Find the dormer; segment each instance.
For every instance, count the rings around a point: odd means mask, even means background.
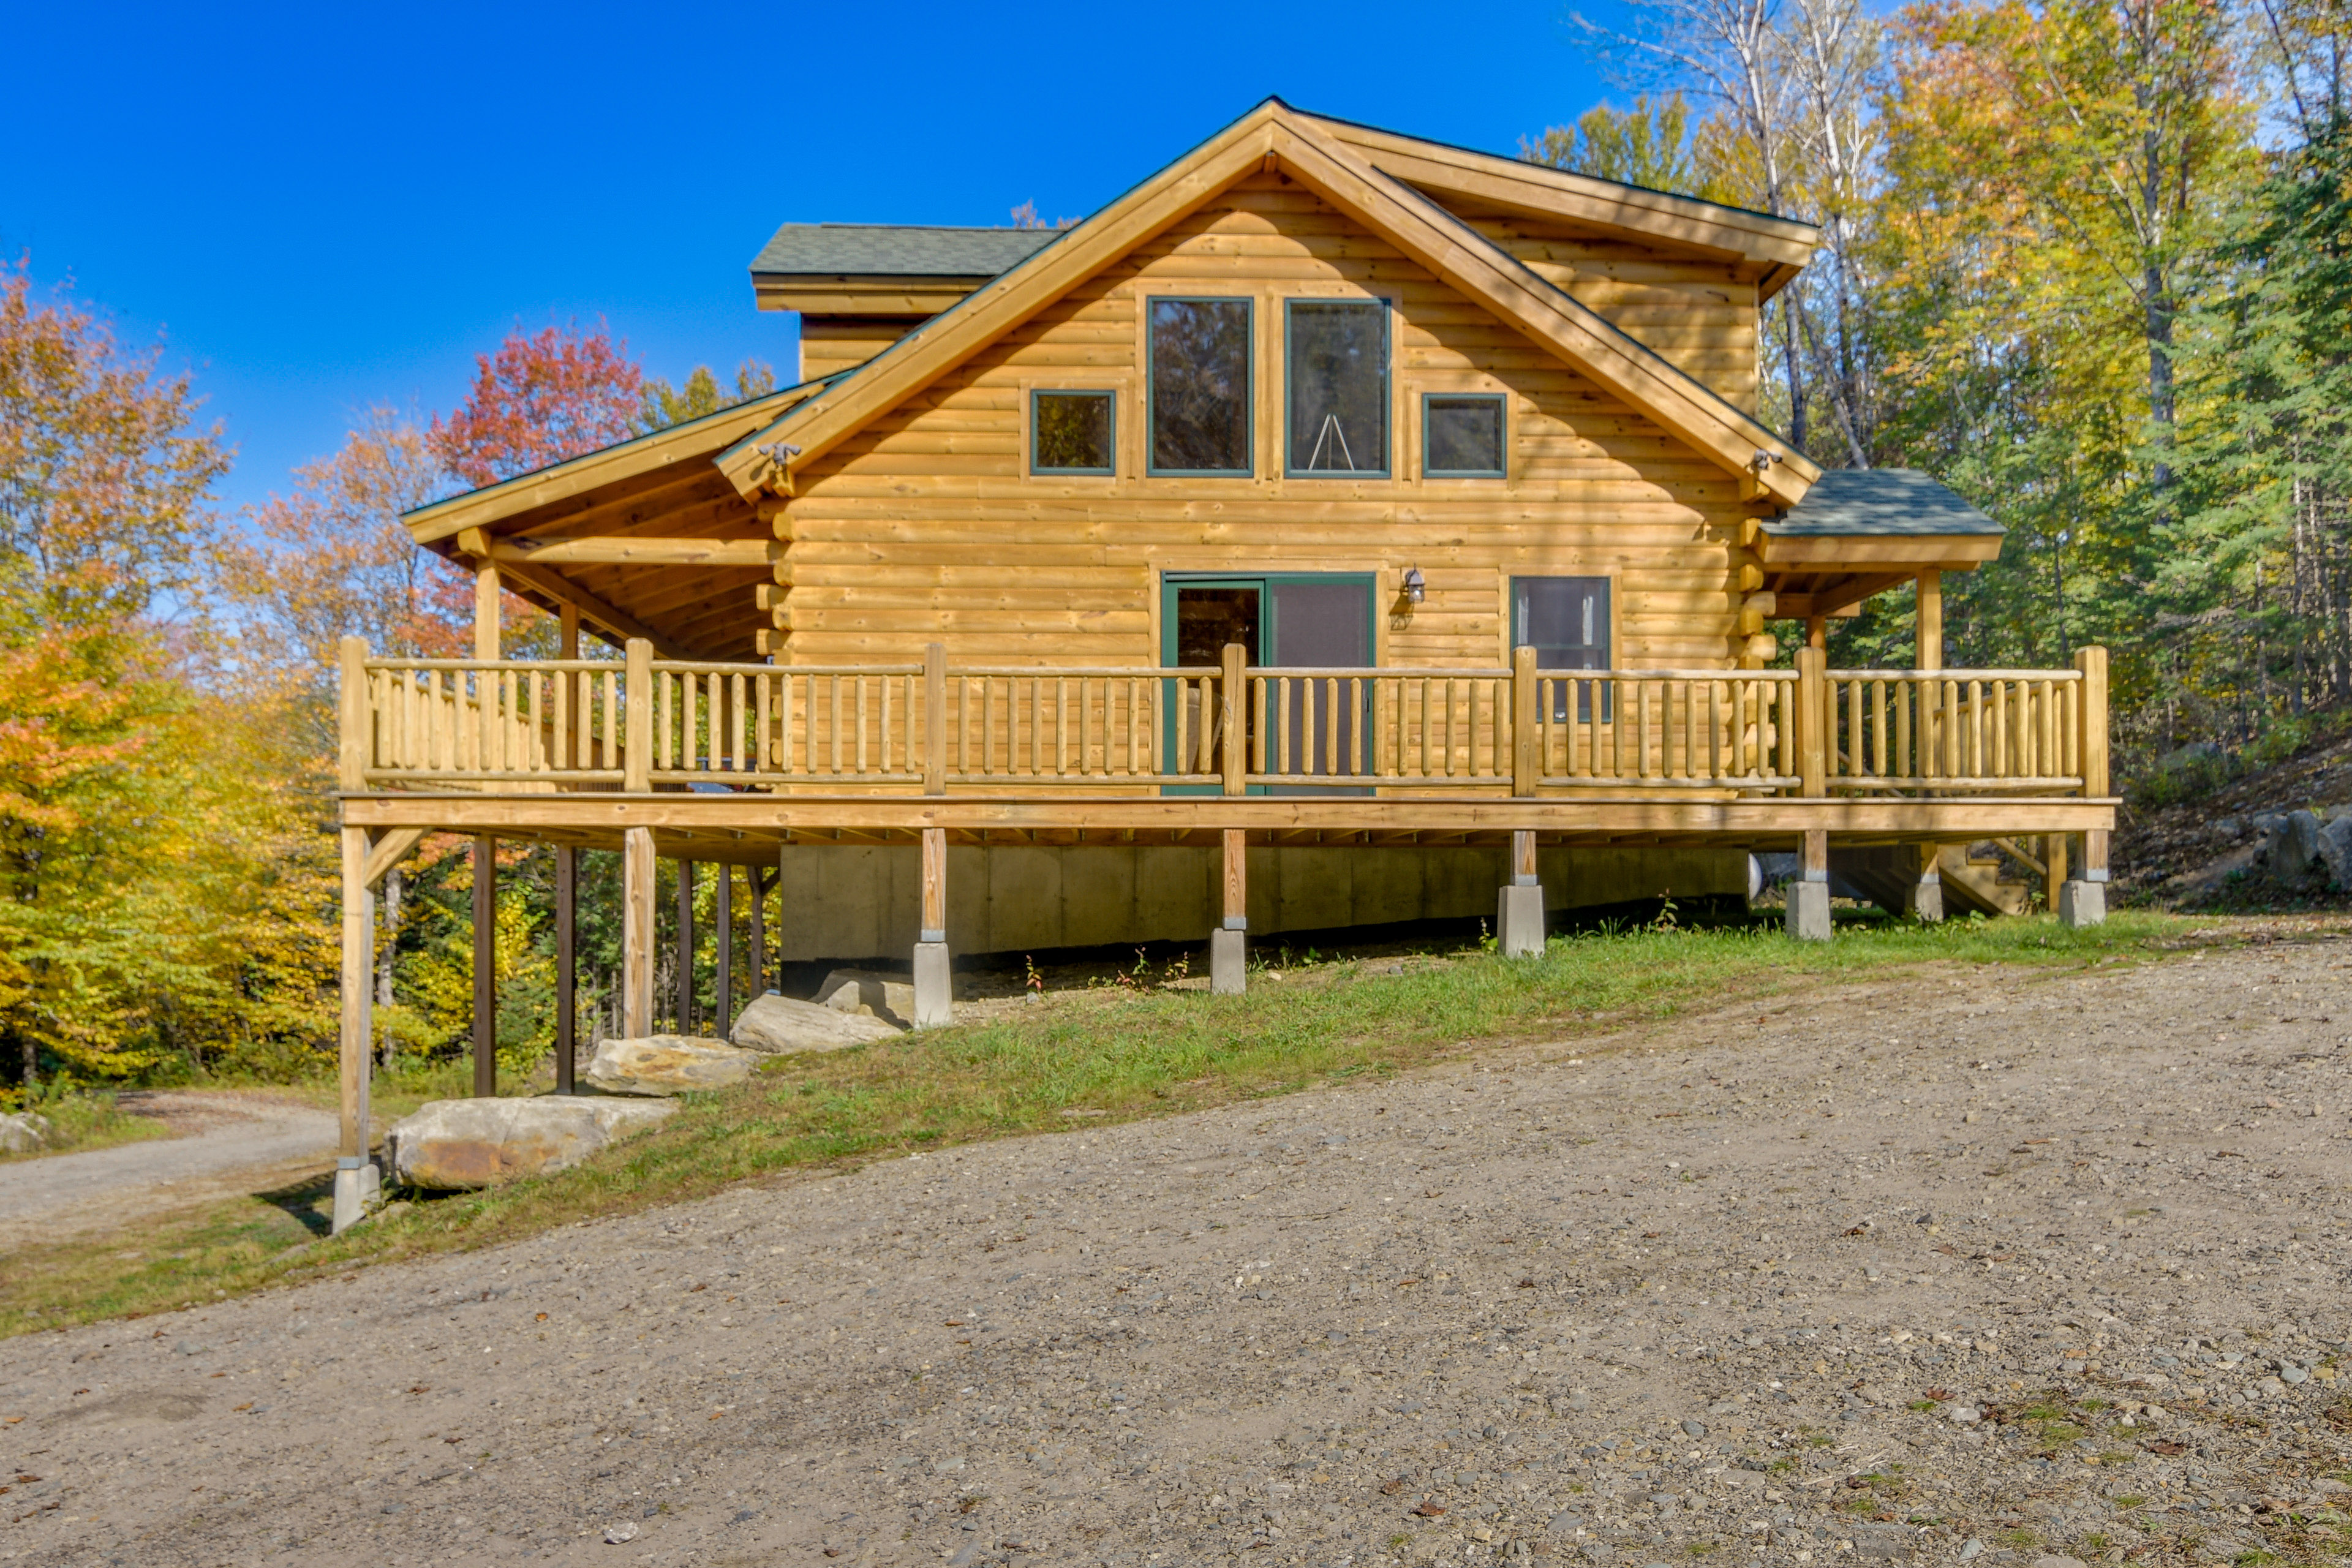
[[[757,308],[801,313],[800,381],[806,382],[856,368],[1057,237],[1054,229],[835,224],[784,224],[751,264]]]

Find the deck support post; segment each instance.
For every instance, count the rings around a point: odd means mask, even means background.
[[[713,1037],[730,1040],[733,1014],[733,944],[732,894],[733,865],[719,861],[714,865],[716,882],[714,891],[714,951],[715,956]]]
[[[1538,877],[1536,835],[1533,830],[1514,830],[1511,837],[1509,881],[1499,890],[1496,931],[1499,951],[1504,957],[1539,956],[1544,951],[1547,931],[1544,892]]]
[[[1939,867],[1940,846],[1933,844],[1916,846],[1919,859],[1917,877],[1905,891],[1905,912],[1908,917],[1926,923],[1940,922],[1946,916]]]
[[[488,1099],[496,1094],[496,838],[491,835],[477,835],[472,846],[473,995],[473,1097]]]
[[[633,826],[623,831],[623,925],[621,1035],[628,1038],[644,1038],[652,1033],[656,910],[656,853],[652,829]]]
[[[764,913],[767,888],[764,876],[758,868],[746,867],[746,881],[750,900],[748,932],[750,953],[748,966],[748,996],[755,1001],[766,993],[765,972],[766,944]]]
[[[1929,567],[1917,572],[1916,582],[1916,646],[1915,668],[1923,671],[1940,671],[1943,668],[1943,613],[1940,568]]]
[[[683,858],[677,862],[675,942],[675,1032],[682,1036],[691,1035],[694,997],[694,901],[697,876],[695,861]]]
[[[341,1018],[340,1023],[341,1131],[333,1191],[331,1226],[338,1234],[363,1217],[369,1204],[380,1190],[380,1173],[369,1159],[369,1079],[372,1051],[372,991],[374,960],[373,897],[363,873],[370,842],[365,828],[346,828],[341,830]]]
[[[576,849],[571,845],[553,846],[556,987],[554,1022],[557,1095],[575,1094],[576,1014]]]
[[[2108,875],[2108,833],[2105,830],[2084,831],[2079,878],[2062,881],[2056,909],[2063,924],[2070,929],[2080,929],[2103,923],[2105,917],[2105,896]]]
[[[1826,829],[1809,829],[1802,832],[1798,878],[1787,886],[1786,930],[1790,938],[1801,941],[1829,941],[1832,935],[1829,876],[1829,842]]]
[[[914,1012],[913,1026],[917,1028],[944,1027],[951,1023],[952,980],[946,927],[946,830],[928,826],[921,830],[920,924],[913,957]]]
[[[1213,994],[1244,994],[1246,989],[1247,888],[1246,832],[1237,829],[1222,830],[1222,923],[1212,932],[1211,973]]]

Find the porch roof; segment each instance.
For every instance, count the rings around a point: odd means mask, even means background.
[[[1766,534],[1780,537],[1816,536],[1923,537],[1948,535],[1999,536],[2006,531],[1997,521],[1924,471],[1904,468],[1824,471],[1799,502],[1781,516],[1761,524]]]
[[[824,223],[780,226],[751,264],[753,278],[952,278],[983,281],[1011,268],[1055,239],[1061,231],[1050,228],[1031,228]]]

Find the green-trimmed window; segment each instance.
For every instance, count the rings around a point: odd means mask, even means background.
[[[1031,471],[1035,474],[1108,475],[1115,472],[1115,394],[1108,390],[1036,390],[1031,394]]]
[[[1500,394],[1431,394],[1423,395],[1423,474],[1425,478],[1507,478],[1507,399]]]
[[[1385,477],[1389,471],[1390,310],[1385,301],[1292,300],[1286,304],[1286,383],[1288,406],[1286,472],[1295,477]]]
[[[1148,472],[1156,475],[1249,475],[1252,471],[1251,410],[1252,300],[1228,298],[1153,298],[1147,301],[1149,376]]]

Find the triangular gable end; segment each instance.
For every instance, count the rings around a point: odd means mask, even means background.
[[[1279,168],[1727,470],[1739,474],[1753,498],[1785,507],[1800,500],[1820,471],[1767,428],[1549,283],[1434,203],[1331,137],[1318,121],[1272,100],[830,389],[719,455],[717,464],[743,495],[770,487],[790,494],[792,473],[1042,311],[1062,296],[1259,169]]]

